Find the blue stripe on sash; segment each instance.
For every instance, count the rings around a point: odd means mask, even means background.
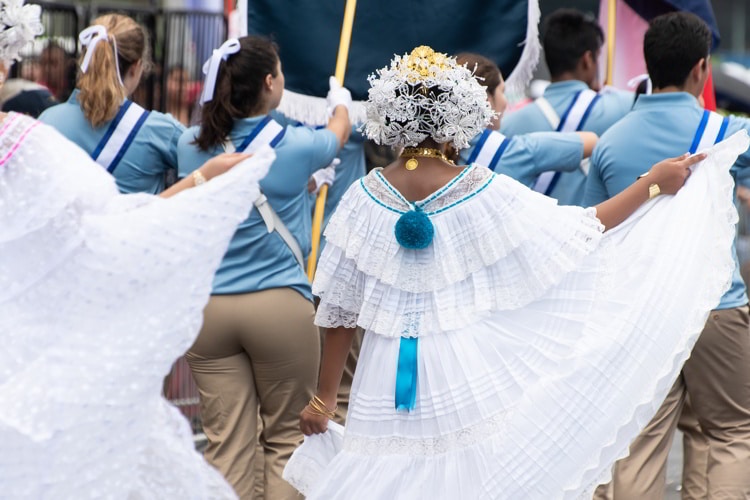
[[[485,129],[482,133],[479,140],[471,154],[467,162],[468,166],[475,162],[478,155],[487,139],[492,132],[493,131],[489,129]]]
[[[507,148],[511,140],[510,138],[505,138],[501,143],[488,166],[489,170],[495,171],[497,164]]]
[[[573,108],[581,94],[583,90],[577,92],[566,110],[562,116],[556,130],[558,132],[562,130],[562,128],[565,124],[569,114]]]
[[[418,338],[414,337],[401,337],[400,342],[397,369],[395,395],[395,404],[396,410],[404,410],[409,411],[415,409],[417,386],[418,356]]]
[[[729,117],[724,117],[718,134],[715,143],[718,143],[724,140],[724,139],[729,122]]]
[[[287,131],[284,127],[279,134],[269,143],[272,148],[275,148],[277,144],[281,141]]]
[[[271,116],[266,116],[253,130],[245,139],[237,149],[237,151],[244,151],[250,144],[255,138],[272,119]]]
[[[593,99],[585,111],[577,128],[576,127],[576,131],[581,131],[591,112],[594,106],[601,96],[597,94]]]
[[[705,110],[698,128],[696,132],[691,147],[690,145],[689,153],[694,154],[698,147],[702,138],[709,119],[710,111]]]
[[[126,100],[120,108],[114,119],[113,119],[103,137],[98,144],[95,149],[91,154],[91,158],[95,160],[99,156],[111,137],[114,133],[123,117],[132,103],[130,100]]]
[[[126,140],[111,163],[108,169],[107,169],[109,173],[113,173],[117,166],[124,156],[140,129],[143,125],[148,117],[150,112],[146,111],[141,115],[128,136]]]
[[[559,171],[554,174],[553,178],[550,183],[544,194],[548,196],[550,196],[550,194],[554,189],[560,178],[561,174]]]

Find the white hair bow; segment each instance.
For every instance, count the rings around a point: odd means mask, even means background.
[[[86,50],[81,67],[82,72],[86,73],[89,67],[96,45],[101,41],[109,41],[109,36],[107,30],[103,25],[93,25],[83,30],[78,37],[81,44]],[[112,39],[113,43],[114,57],[118,79],[121,85],[123,85],[122,79],[120,73],[116,42],[114,36]]]
[[[232,38],[223,43],[219,48],[214,50],[211,57],[205,63],[203,67],[203,72],[206,77],[204,82],[204,86],[200,101],[201,105],[213,99],[219,67],[222,60],[226,61],[230,55],[237,54],[240,50],[240,43],[238,39]]]

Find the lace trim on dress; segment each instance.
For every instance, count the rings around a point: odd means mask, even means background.
[[[354,435],[350,432],[344,435],[344,450],[369,456],[376,455],[431,456],[448,453],[473,446],[491,439],[503,431],[508,415],[507,411],[476,424],[442,436],[426,438],[408,438],[400,436],[388,436],[376,438]]]
[[[539,297],[557,283],[599,244],[603,228],[595,215],[596,210],[557,206],[553,200],[531,191],[505,176],[498,176],[483,167],[471,167],[463,178],[429,203],[434,215],[430,216],[436,230],[432,244],[424,250],[406,250],[395,240],[394,229],[400,205],[386,206],[397,196],[373,174],[349,190],[329,223],[326,233],[328,240],[317,271],[312,291],[322,299],[315,322],[325,327],[356,324],[382,334],[398,336],[417,336],[432,331],[449,331],[463,326],[494,310],[518,308]]]

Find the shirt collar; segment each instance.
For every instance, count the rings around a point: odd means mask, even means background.
[[[589,88],[587,84],[578,80],[567,80],[565,81],[555,82],[547,86],[544,92],[544,97],[548,99],[551,97],[565,95]]]
[[[647,95],[640,95],[637,100],[634,106],[634,110],[640,109],[659,108],[667,106],[683,106],[697,109],[701,109],[697,99],[693,95],[686,92],[667,92]]]
[[[76,87],[73,91],[69,97],[67,102],[78,105],[78,101],[77,97],[80,91]]]
[[[257,116],[239,119],[235,119],[233,127],[230,136],[233,139],[243,137],[243,138],[250,134],[255,128],[267,115],[260,116]]]

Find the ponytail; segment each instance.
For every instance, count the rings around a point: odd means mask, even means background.
[[[227,60],[220,63],[212,100],[204,103],[201,114],[202,118],[199,134],[195,142],[201,150],[206,151],[223,143],[233,128],[234,120],[244,118],[263,107],[262,94],[266,77],[269,73],[275,78],[278,74],[278,52],[276,44],[264,38],[255,36],[248,36],[239,39],[241,51],[228,56]]]
[[[109,40],[98,43],[92,48],[94,52],[91,56],[89,67],[85,73],[81,73],[78,85],[80,92],[78,98],[86,120],[94,127],[98,127],[114,118],[126,97],[126,88],[121,84],[120,77],[117,73],[117,66],[111,36]]]
[[[98,127],[114,118],[127,96],[127,91],[122,82],[129,69],[140,60],[145,72],[151,67],[148,39],[145,29],[129,17],[116,14],[109,14],[96,19],[92,24],[104,26],[108,33],[108,38],[86,49],[94,52],[88,56],[88,67],[80,74],[78,82],[79,94],[78,99],[86,119],[93,127]],[[87,56],[84,52],[81,61]]]

